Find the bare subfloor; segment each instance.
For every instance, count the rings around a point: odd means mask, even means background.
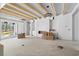
[[[69,55],[74,56],[78,56],[79,54],[79,42],[77,41],[78,42],[74,41],[59,40],[46,40],[38,38],[32,38],[20,39],[14,38],[12,39],[8,39],[0,41],[0,44],[1,42],[4,46],[4,55],[7,56],[71,56]],[[60,49],[56,47],[59,45],[60,45],[64,47],[64,49]]]

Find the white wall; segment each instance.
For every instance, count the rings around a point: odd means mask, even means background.
[[[17,30],[18,28],[17,32],[18,30],[18,34],[23,33],[25,32],[24,25],[24,23],[22,22],[16,22],[18,23],[18,27]]]
[[[36,31],[35,36],[41,37],[40,36],[42,35],[38,34],[38,31],[49,31],[49,18],[41,18],[43,19],[39,19],[35,21],[35,33]]]
[[[30,24],[28,25],[27,21],[22,21],[24,22],[17,22],[18,24],[18,31],[17,29],[18,33],[18,34],[23,33],[25,33],[27,36],[29,34],[30,36]],[[29,32],[28,33],[28,31],[29,31]]]
[[[10,22],[11,23],[15,23],[16,24],[15,29],[16,34],[23,33],[27,33],[27,21],[20,20],[20,18],[9,16],[5,14],[1,13],[0,14],[0,20],[1,22],[6,21]]]
[[[58,32],[59,36],[61,39],[72,40],[72,14],[65,14],[67,15],[62,15],[56,16],[54,21],[53,22],[53,29],[54,29]]]
[[[53,29],[54,27],[59,34],[60,38],[68,40],[79,40],[79,25],[78,27],[79,23],[79,15],[78,17],[79,13],[79,5],[78,3],[71,13],[67,14],[63,16],[63,15],[56,16],[54,22],[53,21],[54,25],[53,23]],[[78,9],[78,12],[77,13],[76,11]],[[76,12],[75,16],[74,14]],[[74,27],[73,28],[73,26],[74,26]],[[74,37],[75,37],[75,38],[74,39]]]
[[[71,13],[69,14],[56,16],[54,20],[53,21],[52,28],[56,30],[56,32],[58,32],[60,38],[66,40],[72,40],[72,14]],[[49,17],[47,18],[43,18],[35,21],[35,33],[36,31],[35,36],[36,36],[40,37],[42,35],[38,34],[38,31],[49,31],[49,19],[53,19]]]

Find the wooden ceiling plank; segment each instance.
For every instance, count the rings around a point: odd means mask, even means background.
[[[14,10],[17,12],[21,12],[20,13],[22,12],[16,10],[16,9],[11,6],[7,6],[3,7],[6,8]],[[27,16],[25,17],[33,18],[29,16],[25,14]],[[24,14],[23,12],[22,14]]]
[[[60,13],[64,15],[65,13],[65,3],[63,3],[62,6],[62,13]]]
[[[25,13],[28,12],[28,11],[24,9],[20,6],[19,6],[16,4],[7,4],[7,6],[14,8],[16,10],[21,10],[18,12],[21,12],[27,15],[28,16],[35,18],[37,17],[31,13],[27,14]],[[29,14],[30,14],[30,15],[29,16]]]
[[[31,8],[31,9],[35,10],[35,11],[43,16],[44,16],[40,11],[28,4],[25,4]],[[36,4],[36,3],[35,2],[35,4]],[[39,3],[38,2],[38,4],[39,4]],[[39,9],[39,6],[38,7]]]
[[[22,4],[27,7],[32,10],[33,10],[33,14],[38,15],[40,16],[38,17],[43,17],[43,15],[36,11],[38,10],[35,9],[31,6],[25,3]],[[26,9],[27,9],[27,8],[26,7]]]
[[[52,15],[55,16],[56,16],[56,12],[55,8],[54,3],[51,4],[52,8],[51,7],[52,11]]]
[[[16,3],[7,4],[9,7],[12,7],[15,8],[17,10],[19,9],[21,12],[23,11],[24,12],[24,14],[30,15],[28,15],[35,18],[39,18],[40,17],[30,12],[30,11],[27,10],[26,8],[24,8],[24,6],[22,6],[24,3],[18,3],[17,5]],[[22,4],[22,5],[21,5]]]
[[[13,16],[23,19],[28,20],[26,19],[31,20],[28,18],[24,17],[17,14],[13,13],[10,12],[5,10],[1,10],[1,12],[11,16]]]
[[[47,13],[49,12],[39,3],[35,3],[38,5],[38,8],[39,6],[41,10],[43,10]]]
[[[8,10],[12,12],[23,16],[27,18],[32,18],[27,16],[26,15],[19,12],[14,11],[14,10],[7,8],[3,8],[6,10]]]

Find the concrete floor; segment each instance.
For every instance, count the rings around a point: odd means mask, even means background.
[[[59,40],[46,40],[38,38],[28,38],[24,39],[10,38],[12,39],[1,40],[0,43],[4,45],[4,55],[7,56],[78,56],[79,54],[79,42],[77,41],[73,41]],[[64,49],[60,49],[56,47],[59,45],[60,45],[64,47]]]

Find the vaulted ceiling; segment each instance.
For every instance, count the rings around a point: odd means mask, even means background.
[[[31,20],[44,17],[51,16],[57,16],[61,14],[65,15],[66,14],[72,12],[72,11],[77,4],[75,3],[12,3],[2,4],[1,2],[0,7],[1,5],[0,10],[1,8],[0,12],[3,13],[7,14],[7,15],[19,17],[19,18]]]

